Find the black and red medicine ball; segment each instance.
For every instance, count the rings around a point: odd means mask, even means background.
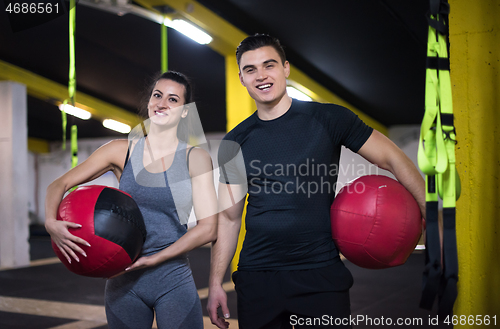
[[[351,262],[361,267],[372,269],[381,269],[404,264],[415,248],[421,235],[422,229],[422,219],[419,207],[412,195],[397,181],[386,176],[368,175],[359,178],[345,186],[338,193],[331,207],[331,213],[332,236],[340,252]]]
[[[57,215],[57,219],[81,224],[81,228],[69,229],[70,233],[87,241],[92,246],[79,245],[86,253],[87,257],[79,255],[80,263],[73,259],[70,264],[57,247],[52,241],[52,247],[59,258],[70,271],[80,275],[92,277],[110,277],[121,272],[133,262],[139,255],[146,237],[146,230],[142,215],[137,205],[130,195],[120,190],[105,186],[93,185],[79,187],[64,198],[60,204]]]

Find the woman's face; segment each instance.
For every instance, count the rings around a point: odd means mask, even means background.
[[[156,84],[150,97],[148,105],[148,114],[151,122],[160,125],[177,126],[182,117],[183,118],[187,116],[187,109],[184,109],[185,99],[185,86],[174,81],[166,79],[160,79]]]

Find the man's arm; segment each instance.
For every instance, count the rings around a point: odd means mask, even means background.
[[[212,245],[212,254],[210,270],[209,287],[209,294],[207,308],[211,321],[215,325],[220,328],[228,328],[229,323],[223,319],[218,317],[217,311],[220,306],[225,318],[229,318],[229,311],[227,305],[227,296],[222,287],[222,283],[224,275],[233,257],[236,250],[241,223],[241,218],[244,206],[246,190],[240,185],[234,185],[219,183],[219,189],[218,193],[219,203],[218,228],[217,239]]]
[[[385,136],[375,129],[372,134],[358,152],[362,156],[367,160],[381,168],[390,171],[403,186],[413,195],[419,206],[423,218],[425,218],[425,183],[416,167],[410,159],[406,156],[404,152]]]

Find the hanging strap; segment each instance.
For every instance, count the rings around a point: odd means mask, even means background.
[[[76,18],[76,9],[75,0],[70,0],[69,23],[69,50],[70,56],[69,75],[68,90],[69,98],[63,101],[63,111],[61,111],[63,136],[62,149],[65,151],[66,147],[67,119],[66,113],[64,109],[68,102],[74,107],[75,105],[76,81],[75,54],[75,40]],[[76,125],[72,125],[71,132],[71,157],[72,168],[78,164],[77,132],[77,128]]]
[[[70,14],[69,12],[70,20],[69,24],[70,32],[70,57],[69,80],[69,94],[72,106],[75,106],[76,82],[76,75],[75,52],[75,40],[76,18],[76,5],[75,0],[70,0]],[[72,168],[76,167],[78,163],[78,157],[77,134],[77,125],[72,125],[71,137],[72,153]]]
[[[71,146],[72,164],[72,168],[76,167],[78,164],[78,152],[77,133],[77,127],[76,125],[72,125],[71,130]]]
[[[442,90],[443,86],[441,83],[445,78],[442,72],[448,72],[448,80],[449,78],[449,71],[441,71],[433,67],[426,68],[425,105],[425,112],[421,127],[418,154],[418,164],[423,173],[427,175],[435,175],[443,172],[447,169],[448,163],[446,148],[443,135],[440,111],[444,105],[441,99],[441,95],[447,93],[447,90]],[[446,43],[441,37],[439,42],[434,41],[438,36],[433,28],[429,26],[428,45],[427,57],[432,61],[439,62],[440,54],[442,51],[446,52]],[[451,106],[451,96],[450,101],[449,105]]]
[[[69,46],[70,58],[69,77],[68,90],[69,98],[63,101],[62,122],[63,138],[62,149],[65,150],[66,148],[67,116],[65,111],[65,107],[69,102],[74,108],[75,104],[76,82],[75,57],[75,43],[74,39],[75,35],[76,17],[76,11],[75,0],[70,0],[69,25],[69,38],[70,48]],[[71,167],[73,168],[78,165],[78,155],[77,132],[77,126],[72,124],[71,129]],[[68,191],[71,192],[79,186],[74,186]]]
[[[66,143],[67,125],[67,115],[65,111],[65,106],[67,105],[68,99],[65,99],[63,102],[63,110],[61,111],[62,121],[62,129],[63,133],[62,138],[62,149],[65,150],[66,148]]]
[[[421,128],[418,155],[419,166],[426,176],[426,215],[427,223],[426,252],[426,264],[423,276],[423,287],[420,307],[431,310],[435,300],[439,296],[438,315],[443,318],[452,313],[454,304],[457,294],[458,264],[455,222],[455,206],[457,195],[457,189],[455,159],[455,130],[453,120],[453,115],[449,57],[449,44],[447,43],[449,6],[446,0],[430,0],[430,5],[426,80],[425,112]],[[438,194],[443,198],[443,251],[442,253],[439,237],[438,210]]]
[[[161,67],[162,73],[168,71],[168,48],[167,31],[167,27],[166,25],[162,23],[161,26]],[[165,16],[164,19],[165,21]]]
[[[425,259],[426,265],[424,271],[422,296],[420,304],[420,307],[428,310],[432,309],[433,304],[438,294],[442,274],[441,261],[441,250],[439,233],[438,212],[438,203],[436,191],[436,181],[435,176],[431,175],[426,177],[426,187],[427,191],[426,196],[426,238]]]

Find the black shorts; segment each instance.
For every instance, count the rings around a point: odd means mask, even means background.
[[[237,295],[238,320],[240,329],[291,329],[293,325],[295,329],[308,328],[351,328],[348,321],[351,313],[350,308],[349,289],[354,281],[349,270],[339,260],[336,264],[321,268],[304,270],[266,271],[235,271],[232,277]]]

